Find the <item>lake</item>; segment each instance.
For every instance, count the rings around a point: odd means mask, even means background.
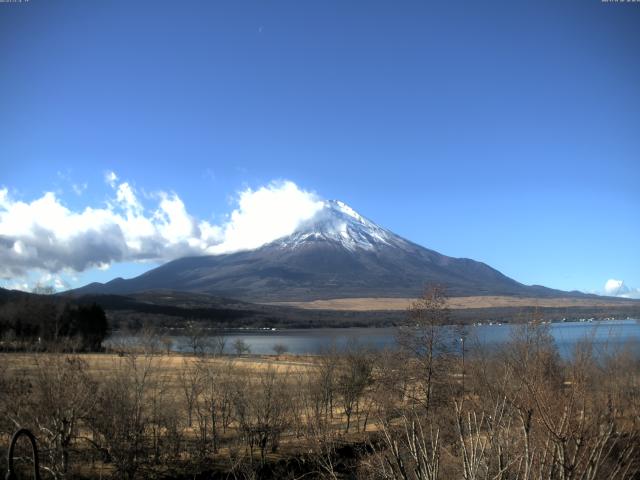
[[[225,332],[225,352],[233,353],[233,342],[240,338],[249,346],[252,354],[273,354],[274,345],[281,344],[287,347],[288,352],[295,354],[317,354],[332,347],[343,349],[352,343],[376,349],[395,348],[397,328],[328,328],[321,329],[253,330],[235,330]],[[611,351],[628,346],[640,354],[640,321],[633,319],[611,320],[553,323],[549,325],[551,333],[557,344],[560,354],[564,357],[569,357],[580,340],[592,339],[596,351]],[[510,340],[514,325],[506,324],[469,326],[467,343],[469,347],[477,343],[484,346],[497,348],[502,344]],[[190,350],[188,338],[182,335],[172,335],[172,350],[185,353]],[[136,337],[126,337],[125,342],[133,344],[137,343]],[[115,341],[116,336],[109,339],[107,343]]]

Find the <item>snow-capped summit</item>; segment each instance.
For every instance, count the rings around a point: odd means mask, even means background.
[[[327,241],[338,243],[348,250],[353,251],[358,249],[369,250],[374,250],[383,246],[400,245],[406,242],[391,232],[379,226],[361,215],[345,203],[337,200],[324,201],[323,208],[311,219],[303,224],[291,235],[275,241],[281,248],[296,248],[308,242]]]

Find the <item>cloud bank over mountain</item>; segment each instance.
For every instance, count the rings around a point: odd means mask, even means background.
[[[633,288],[625,285],[624,280],[610,279],[605,283],[604,290],[604,294],[610,296],[622,297],[623,298],[640,299],[640,288]]]
[[[115,172],[106,172],[104,181],[111,187],[113,195],[100,207],[89,206],[77,211],[68,208],[55,192],[46,192],[39,198],[29,201],[17,200],[10,195],[7,188],[0,189],[0,278],[5,280],[22,278],[34,270],[49,273],[81,271],[95,267],[104,268],[115,262],[148,261],[164,261],[190,255],[219,254],[257,247],[293,232],[301,223],[310,219],[322,206],[322,202],[315,193],[303,190],[291,181],[276,181],[255,190],[248,188],[238,193],[235,208],[226,219],[218,224],[196,218],[189,213],[183,201],[176,193],[158,192],[150,196],[155,204],[151,208],[145,207],[133,185],[119,179]]]

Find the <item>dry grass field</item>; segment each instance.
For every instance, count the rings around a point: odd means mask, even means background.
[[[577,307],[601,307],[637,305],[638,301],[603,298],[538,298],[495,296],[469,296],[467,297],[450,297],[447,302],[448,307],[455,310],[460,309],[494,308],[509,307],[558,307],[562,308]],[[390,298],[381,297],[377,298],[348,298],[308,301],[309,302],[275,302],[270,304],[275,305],[291,306],[306,309],[356,311],[406,310],[417,299],[409,298]]]
[[[181,372],[187,367],[205,363],[214,367],[222,367],[230,363],[238,370],[248,374],[263,372],[269,370],[284,374],[294,373],[303,374],[313,370],[316,366],[314,358],[300,355],[262,356],[224,357],[206,357],[175,353],[168,354],[162,353],[145,357],[150,359],[155,374],[164,379],[169,381],[169,385],[176,387]],[[28,378],[44,363],[45,364],[56,356],[65,357],[69,354],[43,353],[0,353],[0,361],[3,365],[4,372],[11,374],[20,374]],[[114,353],[84,353],[78,355],[86,364],[88,373],[95,378],[108,378],[126,358]]]

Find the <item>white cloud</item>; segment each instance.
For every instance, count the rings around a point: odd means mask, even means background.
[[[21,282],[17,281],[19,282],[7,283],[1,287],[10,290],[31,291],[33,289],[29,284],[28,282]]]
[[[115,188],[116,183],[118,179],[118,176],[112,171],[106,171],[104,175],[105,182],[113,188]]]
[[[299,189],[293,182],[287,181],[270,184],[255,191],[250,189],[241,192],[239,200],[239,207],[231,213],[230,219],[222,229],[223,240],[220,244],[210,247],[208,251],[212,253],[225,253],[239,250],[255,248],[274,240],[292,233],[303,222],[313,217],[323,207],[323,202],[314,194]]]
[[[72,188],[74,191],[78,196],[82,195],[87,188],[88,188],[88,184],[85,182],[86,183],[76,184],[72,184]]]
[[[187,213],[183,202],[178,196],[174,194],[170,196],[162,193],[159,208],[153,216],[159,221],[159,228],[163,237],[167,239],[171,243],[177,243],[182,241],[186,241],[198,234],[194,219]]]
[[[51,287],[55,290],[58,291],[67,289],[69,286],[65,280],[58,275],[49,273],[44,273],[39,279],[36,284],[37,286],[46,287]]]
[[[605,283],[604,290],[605,295],[626,298],[636,299],[640,299],[640,288],[632,288],[625,285],[624,280],[610,279]]]
[[[237,206],[223,223],[215,225],[207,221],[199,221],[190,214],[181,198],[175,193],[161,192],[154,196],[158,204],[152,209],[145,208],[133,186],[127,182],[117,183],[119,177],[113,172],[107,172],[104,179],[115,190],[115,197],[100,208],[87,207],[77,211],[69,209],[54,192],[47,192],[35,200],[28,202],[13,199],[6,188],[0,190],[0,279],[15,281],[35,271],[51,274],[62,272],[83,271],[90,268],[106,268],[114,262],[157,260],[163,261],[189,255],[218,254],[254,248],[291,233],[303,222],[314,216],[322,207],[322,201],[313,193],[305,191],[290,181],[275,182],[255,190],[248,188],[236,196]]]
[[[605,283],[604,289],[605,295],[616,296],[620,294],[625,292],[622,290],[627,288],[622,280],[610,279]]]
[[[136,216],[141,214],[143,210],[142,205],[137,198],[132,187],[126,182],[122,182],[117,188],[116,192],[116,196],[117,202],[125,208],[128,216]]]

